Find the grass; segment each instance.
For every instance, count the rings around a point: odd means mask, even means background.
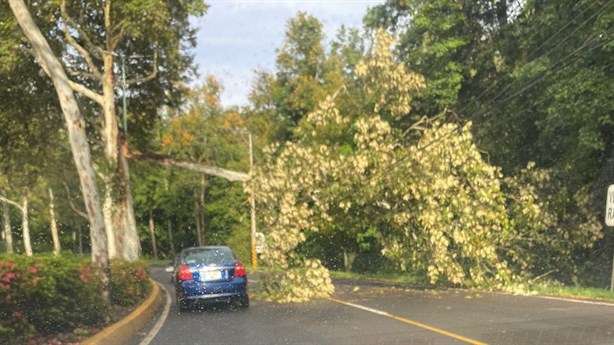
[[[162,258],[157,259],[147,256],[143,256],[139,259],[141,259],[145,261],[151,266],[155,265],[158,266],[168,266],[172,264],[173,259],[171,258]]]
[[[407,284],[418,285],[428,285],[423,279],[407,273],[386,272],[370,273],[359,273],[343,271],[331,271],[330,273],[333,278],[355,279],[360,280],[370,280],[368,279],[377,280],[384,280]]]
[[[584,299],[614,301],[614,292],[609,290],[594,288],[590,288],[578,286],[562,286],[542,285],[532,286],[532,290],[539,294],[558,297],[568,297]]]
[[[610,301],[614,301],[614,291],[596,288],[592,288],[577,286],[560,286],[541,284],[543,285],[535,285],[531,286],[530,290],[540,295],[559,297],[573,298],[591,300]],[[413,285],[426,286],[431,286],[422,278],[405,273],[371,273],[367,274],[351,272],[337,271],[330,271],[332,278],[340,278],[361,280],[376,279],[396,282]]]

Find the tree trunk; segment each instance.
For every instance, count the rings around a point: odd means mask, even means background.
[[[132,197],[129,185],[129,176],[128,165],[126,160],[117,149],[114,157],[106,155],[107,161],[114,166],[115,172],[111,172],[102,178],[105,184],[105,197],[103,210],[109,244],[109,254],[110,258],[118,258],[130,261],[137,260],[140,255],[140,242],[136,228],[136,222],[134,217]],[[113,142],[117,143],[117,139]]]
[[[3,230],[6,247],[6,251],[8,255],[14,253],[12,233],[10,218],[9,206],[6,202],[2,202],[3,214],[3,224],[4,230]]]
[[[109,259],[112,259],[117,257],[115,245],[115,237],[113,223],[113,197],[112,195],[113,191],[111,187],[112,183],[111,178],[105,176],[103,177],[105,188],[104,195],[104,199],[102,211],[103,213],[106,232],[108,253]]]
[[[59,255],[61,251],[61,246],[60,244],[57,223],[55,214],[54,199],[53,192],[51,188],[48,189],[50,201],[49,207],[50,225],[54,251],[53,249],[54,255]]]
[[[108,258],[106,233],[96,182],[96,177],[94,172],[90,153],[90,149],[85,130],[85,123],[79,109],[68,79],[59,61],[54,55],[48,43],[34,22],[23,0],[9,0],[9,4],[19,24],[32,45],[32,50],[37,60],[48,72],[57,92],[62,111],[67,128],[74,161],[79,175],[82,192],[88,215],[90,225],[92,248],[92,259],[93,263],[103,268],[102,283],[102,297],[109,302],[108,279]]]
[[[356,253],[354,252],[350,252],[346,250],[343,250],[344,260],[344,271],[349,271],[351,270],[356,257]]]
[[[158,259],[157,245],[156,242],[155,231],[153,215],[151,208],[149,210],[149,229],[153,253],[155,259]]]
[[[83,254],[83,244],[82,231],[81,226],[79,226],[77,231],[78,243],[78,250],[79,254]]]
[[[104,72],[102,83],[103,100],[101,106],[103,121],[102,137],[104,144],[104,154],[110,169],[104,172],[103,180],[106,188],[104,206],[103,210],[105,217],[109,242],[113,242],[115,246],[110,246],[111,252],[109,256],[131,261],[137,260],[140,254],[140,242],[137,231],[129,182],[129,173],[128,164],[125,157],[127,150],[125,138],[120,141],[116,116],[114,84],[113,57],[112,53],[115,49],[109,35],[107,36],[106,51],[103,56]],[[105,9],[105,27],[107,34],[112,31],[110,14]]]
[[[31,244],[29,224],[28,203],[28,198],[25,194],[22,199],[22,230],[24,246],[26,256],[32,256],[33,252]]]
[[[174,257],[176,255],[176,251],[174,245],[173,239],[173,235],[171,219],[169,219],[171,218],[167,219],[167,224],[168,236],[169,244],[172,256]]]

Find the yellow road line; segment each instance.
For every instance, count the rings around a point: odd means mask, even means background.
[[[469,344],[476,345],[488,345],[485,343],[481,342],[453,333],[431,326],[408,319],[391,314],[387,312],[352,303],[340,300],[333,298],[328,298],[328,299],[337,303],[349,306],[363,310],[383,316],[420,328],[442,335],[462,341]]]

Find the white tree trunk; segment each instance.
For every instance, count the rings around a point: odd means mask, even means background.
[[[151,209],[149,209],[149,229],[151,240],[151,242],[154,258],[158,260],[157,243],[156,245],[155,228],[154,223],[153,214]]]
[[[116,116],[114,84],[113,59],[111,43],[107,42],[107,51],[103,57],[104,69],[104,74],[102,82],[103,100],[102,104],[103,122],[102,138],[104,143],[104,155],[111,169],[104,173],[105,191],[104,209],[106,224],[108,231],[109,243],[113,242],[111,249],[110,258],[115,257],[131,261],[137,260],[140,255],[140,242],[137,231],[129,182],[129,171],[126,159],[127,149],[125,140],[120,141]],[[108,33],[112,28],[107,28]]]
[[[37,60],[49,74],[56,89],[69,136],[73,156],[79,177],[85,205],[87,210],[90,225],[92,248],[92,261],[96,264],[103,267],[103,285],[106,286],[108,281],[108,262],[107,241],[104,222],[91,157],[85,129],[85,123],[81,114],[68,79],[59,61],[51,49],[48,43],[34,22],[23,0],[9,0],[9,4],[19,24],[32,45],[32,50]],[[108,299],[108,289],[103,289],[103,298]]]
[[[30,236],[29,222],[28,207],[28,198],[25,194],[22,199],[22,230],[24,246],[26,256],[32,256],[33,253]]]
[[[50,204],[49,203],[50,226],[53,244],[53,251],[54,255],[59,255],[61,251],[61,247],[59,239],[59,235],[55,213],[54,200],[53,192],[51,188],[47,191],[49,192]]]
[[[3,230],[6,247],[6,253],[10,254],[14,253],[12,233],[10,218],[9,206],[6,202],[2,202],[3,214],[3,224],[4,230]]]
[[[104,195],[103,213],[105,225],[107,240],[108,253],[110,260],[117,257],[115,245],[115,239],[113,219],[113,202],[112,191],[111,187],[106,187]],[[105,186],[111,186],[112,182],[110,181],[105,181]]]

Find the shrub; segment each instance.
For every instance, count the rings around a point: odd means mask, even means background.
[[[0,255],[0,344],[18,343],[36,334],[45,335],[102,325],[109,317],[110,308],[101,297],[101,278],[99,270],[90,264],[88,258],[42,255],[35,257],[27,257],[16,255]],[[110,303],[127,306],[136,305],[148,295],[151,289],[148,266],[144,261],[130,262],[112,260],[110,270]]]
[[[108,307],[104,303],[99,294],[100,280],[96,270],[84,260],[65,257],[41,256],[35,258],[12,255],[0,257],[0,342],[16,341],[20,338],[26,338],[35,332],[46,334],[72,329],[81,326],[87,326],[99,323],[108,316]]]
[[[111,275],[110,279],[111,301],[114,304],[126,306],[136,305],[149,295],[151,289],[150,274],[148,264],[143,260],[132,262],[128,262],[120,260],[111,260]]]

